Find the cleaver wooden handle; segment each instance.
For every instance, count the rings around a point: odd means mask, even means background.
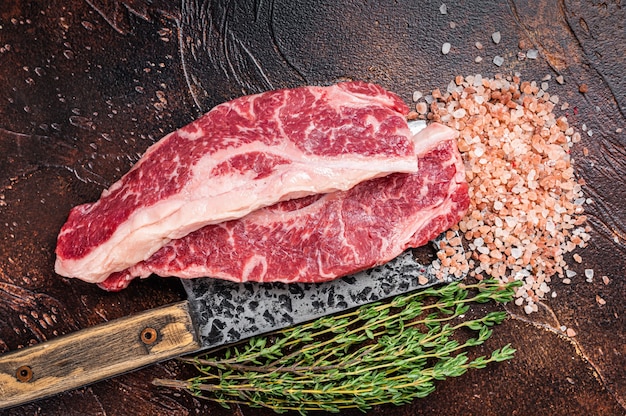
[[[0,355],[0,409],[22,404],[79,387],[161,361],[196,351],[201,348],[189,313],[187,301],[150,310],[102,324],[26,348]]]

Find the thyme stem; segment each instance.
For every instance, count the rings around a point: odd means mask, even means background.
[[[518,281],[504,285],[492,279],[472,284],[456,283],[415,292],[386,301],[364,306],[357,309],[250,339],[246,344],[232,346],[201,356],[181,359],[196,366],[199,375],[189,380],[154,380],[155,385],[189,391],[193,395],[217,402],[226,407],[233,404],[245,404],[256,407],[265,407],[280,412],[295,410],[303,414],[315,410],[338,412],[347,408],[368,409],[376,405],[388,403],[402,404],[431,393],[437,380],[459,376],[471,369],[482,368],[491,363],[512,359],[515,350],[509,345],[493,351],[489,357],[478,357],[470,360],[467,354],[470,349],[485,342],[492,335],[492,327],[507,318],[505,312],[491,312],[476,318],[464,319],[472,304],[490,302],[504,303],[512,300]]]

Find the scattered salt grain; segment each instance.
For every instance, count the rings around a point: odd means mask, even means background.
[[[446,55],[450,52],[451,46],[451,44],[447,42],[443,44],[441,50],[442,54]]]
[[[590,283],[593,281],[594,274],[594,270],[592,269],[585,269],[585,273],[586,281]]]
[[[497,66],[499,67],[500,66],[504,63],[504,58],[498,55],[493,58],[493,63]]]
[[[571,338],[576,336],[577,334],[575,330],[571,328],[567,328],[566,332],[567,336]]]
[[[417,102],[421,97],[422,99],[422,92],[418,91],[414,91],[413,93],[413,97],[412,97],[414,102]]]
[[[601,306],[606,304],[606,302],[603,298],[598,295],[596,295],[596,301],[600,306],[601,304]]]
[[[441,14],[444,15],[448,14],[447,13],[447,6],[444,2],[442,5],[441,3],[440,10],[439,8]]]
[[[477,56],[474,60],[477,64],[478,63],[482,62],[483,58],[481,56]]]
[[[556,79],[557,83],[562,84],[560,85],[564,84],[565,80],[564,82],[564,77],[561,75],[557,76]]]
[[[482,43],[477,41],[476,43],[475,41],[475,47],[480,50],[484,47],[483,46]]]
[[[529,49],[526,53],[526,57],[529,59],[537,59],[538,57],[538,50],[536,49]]]
[[[492,39],[495,44],[499,44],[501,39],[501,35],[499,31],[495,31],[497,32],[492,33],[491,38],[492,36]]]

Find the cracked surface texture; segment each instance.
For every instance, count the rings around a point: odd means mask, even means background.
[[[585,193],[594,202],[586,207],[592,238],[579,263],[571,262],[577,274],[569,286],[558,281],[551,284],[559,296],[543,300],[537,313],[527,315],[513,304],[505,306],[511,316],[476,353],[481,355],[510,342],[518,351],[513,360],[439,383],[434,394],[403,407],[380,406],[367,413],[373,415],[470,414],[622,415],[626,413],[626,354],[625,333],[626,255],[626,77],[626,8],[619,2],[593,2],[588,0],[480,2],[445,1],[447,14],[440,14],[441,3],[329,1],[224,1],[104,0],[38,1],[17,0],[0,2],[0,247],[0,354],[126,315],[182,299],[184,291],[176,279],[146,279],[117,294],[106,293],[92,285],[59,277],[53,273],[55,239],[72,206],[96,200],[101,191],[121,177],[149,146],[165,134],[192,121],[209,108],[236,97],[276,88],[328,84],[347,79],[375,82],[399,95],[410,105],[414,91],[442,90],[455,75],[520,73],[522,79],[539,81],[551,74],[551,92],[570,105],[561,111],[584,138],[572,150],[577,175],[586,180]],[[179,415],[272,415],[270,411],[236,407],[230,410],[149,384],[152,378],[188,378],[191,369],[175,361],[170,361],[18,408],[0,411],[0,415],[109,415],[120,414]],[[591,282],[586,282],[584,269],[596,271]],[[494,31],[502,34],[498,45],[491,40]],[[440,53],[444,42],[452,46],[447,54]],[[577,335],[569,338],[563,328],[573,329]],[[500,67],[493,64],[496,55],[504,59]],[[563,84],[553,82],[560,74]]]

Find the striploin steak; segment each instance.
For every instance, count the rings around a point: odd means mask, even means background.
[[[385,263],[402,253],[406,248],[421,246],[458,222],[469,207],[469,198],[463,163],[456,145],[456,131],[435,123],[418,133],[415,138],[419,169],[418,173],[406,174],[398,173],[364,182],[349,190],[311,196],[283,202],[256,211],[240,219],[204,227],[183,238],[172,241],[146,260],[124,271],[113,274],[99,285],[104,289],[115,291],[125,288],[134,277],[146,277],[153,273],[163,276],[177,276],[183,278],[208,276],[236,281],[322,282]]]
[[[104,281],[110,274],[124,270],[148,258],[169,243],[205,226],[239,218],[258,209],[282,201],[309,195],[348,189],[363,181],[397,172],[415,172],[417,167],[412,137],[405,118],[408,108],[399,97],[376,85],[360,82],[347,82],[328,87],[306,87],[268,92],[239,98],[216,107],[194,122],[166,136],[148,149],[130,171],[103,193],[98,201],[73,208],[58,237],[55,269],[58,274],[96,283]]]

